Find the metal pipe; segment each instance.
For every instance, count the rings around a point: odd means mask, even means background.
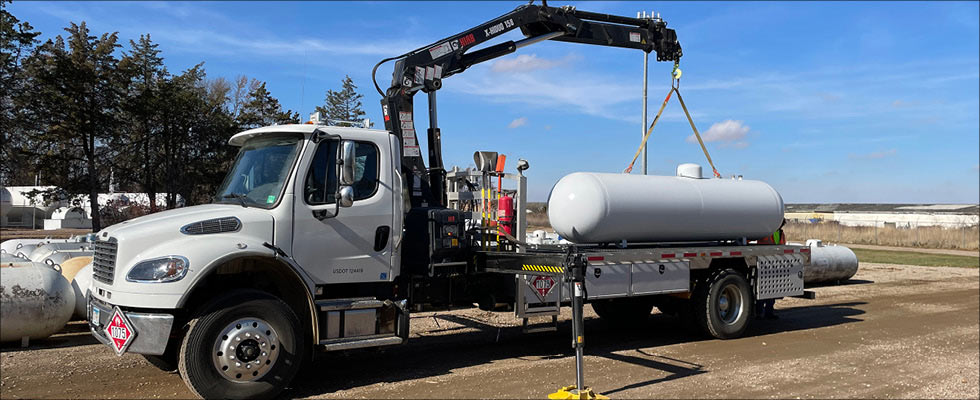
[[[436,91],[429,91],[428,94],[428,102],[429,122],[430,128],[434,129],[438,128],[437,115],[436,95]]]
[[[576,390],[580,393],[585,390],[584,379],[584,300],[585,295],[584,290],[586,262],[582,258],[576,257],[568,266],[570,269],[572,288],[572,308],[573,344],[576,354]]]
[[[533,37],[527,38],[514,42],[517,49],[524,47],[543,41],[552,39],[558,37],[563,36],[567,33],[561,31],[546,34]]]
[[[641,142],[645,136],[647,127],[648,101],[648,73],[649,53],[644,51],[643,74],[643,81],[642,100],[643,104],[642,113]],[[648,170],[647,162],[648,158],[648,147],[644,142],[642,153],[642,173],[647,176]]]

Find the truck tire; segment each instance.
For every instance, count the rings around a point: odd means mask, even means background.
[[[653,303],[649,298],[624,298],[601,300],[595,300],[590,303],[596,314],[605,321],[615,324],[635,323],[639,320],[647,318],[652,313]]]
[[[280,300],[265,292],[239,289],[210,303],[190,321],[179,352],[179,373],[193,393],[202,398],[270,398],[276,396],[295,376],[306,352],[307,347],[299,320],[290,308]]]
[[[741,337],[748,325],[752,311],[752,298],[749,285],[744,275],[732,269],[726,269],[714,273],[708,280],[698,283],[692,296],[692,311],[698,327],[707,334],[719,339],[727,339]]]

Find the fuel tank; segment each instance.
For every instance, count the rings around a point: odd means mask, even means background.
[[[50,266],[39,263],[25,263],[18,266],[0,268],[0,334],[0,342],[16,341],[26,337],[33,339],[46,338],[63,328],[74,312],[75,296],[71,286],[61,273]]]
[[[805,244],[810,247],[811,261],[804,269],[804,284],[845,281],[854,276],[858,270],[859,262],[854,252],[845,246],[833,245],[824,245],[821,240],[809,239]]]
[[[564,238],[574,243],[601,243],[625,240],[635,242],[675,242],[724,240],[744,238],[754,240],[770,235],[779,228],[783,220],[784,205],[781,196],[769,185],[761,181],[726,179],[701,179],[698,167],[693,174],[689,163],[678,168],[678,176],[661,176],[582,172],[570,174],[560,179],[549,194],[548,215],[553,229]]]

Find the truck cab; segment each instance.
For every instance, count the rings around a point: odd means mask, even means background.
[[[201,396],[227,396],[233,388],[248,397],[272,393],[269,380],[290,378],[313,344],[346,348],[400,342],[407,334],[407,316],[396,299],[403,227],[403,183],[398,171],[400,141],[387,131],[313,124],[265,126],[236,134],[228,142],[240,150],[212,203],[161,212],[117,224],[98,232],[89,308],[90,329],[95,336],[118,352],[143,353],[154,364],[170,370],[180,366],[182,374],[200,377],[189,385]],[[289,349],[271,349],[274,337]],[[201,346],[187,346],[186,340],[200,341]],[[223,378],[217,388],[209,378]],[[208,373],[194,374],[203,367]]]

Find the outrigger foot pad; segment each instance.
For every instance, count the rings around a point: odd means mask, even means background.
[[[578,400],[581,399],[589,400],[593,399],[598,400],[608,399],[608,397],[602,395],[594,392],[590,387],[586,387],[582,390],[578,390],[575,385],[563,387],[556,392],[548,395],[548,398],[553,400],[572,399]]]

